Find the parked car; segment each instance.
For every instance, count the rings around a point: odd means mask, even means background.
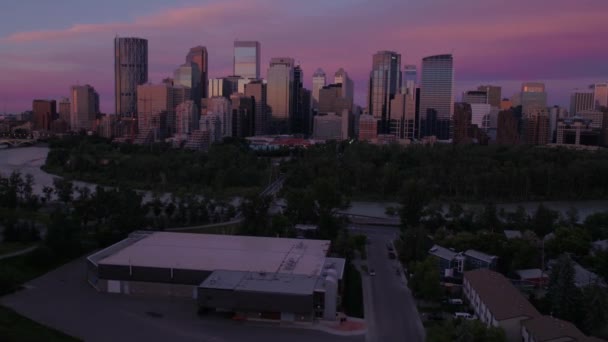
[[[370,269],[369,271],[369,275],[371,276],[375,276],[376,274],[374,269]]]
[[[454,314],[454,318],[456,319],[460,318],[461,319],[471,320],[475,319],[475,316],[470,314],[471,313],[463,312],[455,312]]]
[[[452,298],[448,299],[448,304],[455,305],[462,305],[463,303],[462,299],[455,298]]]

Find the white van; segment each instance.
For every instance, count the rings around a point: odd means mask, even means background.
[[[454,317],[455,319],[462,318],[460,319],[465,319],[469,320],[474,319],[474,316],[468,313],[464,312],[456,312],[454,313]]]

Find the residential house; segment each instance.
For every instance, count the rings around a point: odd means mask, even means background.
[[[485,253],[470,249],[463,253],[466,259],[466,265],[467,269],[490,269],[495,270],[497,266],[497,262],[498,258],[497,256],[489,255]]]
[[[438,245],[434,245],[429,251],[429,254],[434,256],[438,259],[438,263],[440,270],[440,274],[442,278],[460,277],[464,270],[464,263],[465,259],[463,255],[452,250]]]
[[[481,322],[489,326],[500,327],[504,330],[508,341],[512,342],[521,341],[522,321],[542,316],[519,291],[502,274],[486,269],[477,269],[479,270],[468,271],[464,273],[463,286],[463,292],[468,302]]]

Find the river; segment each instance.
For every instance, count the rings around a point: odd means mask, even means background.
[[[53,186],[53,178],[57,177],[39,169],[44,164],[49,151],[49,147],[24,147],[20,148],[0,149],[0,174],[7,176],[14,171],[19,171],[23,174],[31,174],[35,179],[34,192],[41,195],[44,186]],[[581,221],[589,215],[598,212],[608,210],[608,201],[548,201],[543,203],[548,207],[564,214],[570,207],[574,207],[578,210]],[[385,209],[390,206],[395,207],[399,204],[392,202],[359,202],[355,201],[351,203],[351,207],[348,212],[354,214],[376,217],[388,218],[389,216],[385,214]],[[503,208],[507,211],[514,211],[518,205],[522,205],[531,215],[535,210],[540,202],[522,202],[518,203],[511,203],[497,204],[497,209]],[[77,181],[73,184],[79,187],[88,186],[93,192],[95,189],[95,184]],[[481,208],[480,204],[462,204],[466,208]],[[144,195],[144,202],[152,198],[152,194],[147,191]],[[165,200],[169,198],[171,194],[164,194],[161,199]]]

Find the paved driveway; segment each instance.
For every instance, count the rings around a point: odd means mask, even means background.
[[[275,341],[302,342],[346,341],[363,342],[364,336],[348,337],[336,336],[313,330],[281,327],[275,324],[240,323],[212,316],[200,317],[196,315],[195,301],[164,298],[148,298],[98,293],[85,282],[85,264],[83,259],[79,259],[28,283],[27,289],[0,299],[0,303],[13,309],[26,317],[86,341],[177,341],[220,342],[236,341],[269,342]]]

